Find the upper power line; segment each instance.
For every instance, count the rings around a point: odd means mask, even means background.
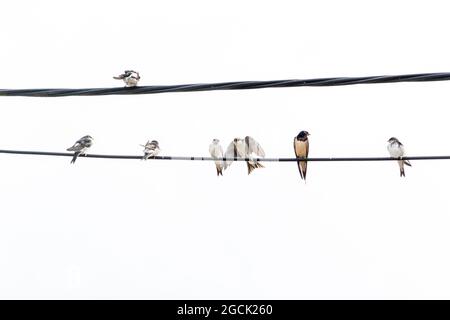
[[[0,89],[0,96],[51,97],[78,96],[121,95],[166,93],[175,92],[209,91],[222,90],[238,90],[251,89],[274,88],[301,87],[312,86],[319,87],[361,84],[389,83],[404,82],[415,82],[438,81],[450,80],[450,72],[445,72],[441,73],[428,73],[401,75],[379,76],[355,77],[343,77],[325,78],[263,81],[246,81],[196,84],[166,85],[139,86],[131,87],[95,88],[71,89]]]

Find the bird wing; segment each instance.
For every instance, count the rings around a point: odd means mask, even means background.
[[[136,78],[134,79],[140,80],[140,77],[139,72],[132,70],[126,70],[121,76],[123,77],[121,78],[131,77]]]
[[[306,156],[305,157],[307,158],[309,154],[309,140],[307,140],[306,143]]]
[[[235,143],[235,151],[236,157],[245,158],[247,157],[246,149],[247,149],[245,141],[242,139],[238,139]]]
[[[233,140],[228,146],[226,151],[225,154],[225,158],[228,159],[233,159],[236,155],[237,157],[235,150],[235,144]],[[225,169],[231,165],[233,161],[231,160],[226,160],[224,163],[224,167]]]
[[[245,138],[245,142],[247,150],[247,155],[251,155],[253,153],[261,157],[265,157],[265,153],[263,149],[259,143],[256,140],[249,136],[246,136]]]
[[[86,148],[90,148],[92,145],[92,141],[88,136],[84,136],[75,142],[75,144],[71,147],[66,150],[69,151],[74,151],[76,152],[81,151]]]
[[[403,145],[404,144],[399,143],[399,147],[401,152],[401,155],[404,156],[405,154],[405,149]],[[408,161],[410,160],[403,160],[403,163],[408,166],[412,166],[410,162]]]
[[[78,141],[73,145],[73,146],[65,150],[70,151],[80,151],[82,148]]]

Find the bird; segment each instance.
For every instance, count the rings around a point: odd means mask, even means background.
[[[75,142],[73,146],[67,149],[67,151],[74,151],[74,153],[73,157],[70,164],[74,164],[76,162],[77,158],[80,154],[86,154],[87,150],[92,146],[94,140],[90,135],[86,135],[81,138]]]
[[[305,160],[308,156],[309,150],[309,142],[308,137],[310,134],[306,131],[300,131],[298,135],[294,138],[294,149],[296,157],[297,158],[305,158]],[[307,163],[307,161],[301,161],[297,160],[297,163],[300,174],[301,179],[305,180],[306,183]]]
[[[125,70],[124,73],[118,76],[112,77],[115,79],[124,81],[126,85],[126,87],[133,87],[137,86],[138,82],[139,82],[140,78],[139,72],[138,72],[131,70]]]
[[[223,160],[223,150],[219,139],[213,139],[212,142],[209,147],[209,152],[212,158],[217,159],[216,161],[215,159],[215,164],[216,168],[217,176],[222,175],[223,177],[223,172],[224,164],[222,158]]]
[[[252,160],[253,154],[255,154],[260,157],[265,157],[265,153],[263,149],[259,143],[253,138],[247,135],[244,139],[239,138],[235,138],[229,145],[227,149],[225,158],[230,160],[225,160],[224,168],[226,169],[230,166],[233,161],[232,158],[245,158],[250,159],[246,161],[247,165],[248,173],[249,175],[255,168],[265,168],[258,160]]]
[[[150,141],[146,141],[148,142],[144,145],[140,145],[145,148],[144,149],[143,151],[144,153],[142,160],[146,160],[150,158],[151,157],[153,158],[159,154],[160,150],[159,144],[158,141],[154,140]]]
[[[225,157],[226,159],[224,163],[224,169],[226,170],[233,163],[233,159],[236,158],[241,158],[245,156],[245,151],[244,140],[240,138],[234,138],[232,142],[229,144],[225,153]]]
[[[410,162],[407,160],[403,160],[402,157],[404,156],[405,152],[403,144],[396,138],[395,137],[391,137],[388,141],[388,143],[387,148],[389,153],[392,158],[399,158],[398,162],[400,169],[400,177],[405,177],[405,174],[404,165],[411,166]]]

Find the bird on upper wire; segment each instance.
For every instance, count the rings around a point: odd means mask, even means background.
[[[117,80],[123,80],[125,83],[126,87],[133,87],[137,86],[138,82],[139,82],[140,78],[139,72],[137,72],[133,70],[127,70],[122,74],[121,74],[118,76],[116,76],[112,77]]]

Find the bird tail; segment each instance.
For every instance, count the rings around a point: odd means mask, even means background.
[[[401,160],[399,161],[398,161],[400,169],[400,177],[405,177],[405,172],[404,167],[405,161]]]
[[[305,161],[299,161],[297,162],[300,175],[302,180],[305,180],[306,183],[307,164],[307,162]]]
[[[406,164],[408,166],[412,167],[412,166],[409,161],[410,160],[403,160],[404,164]]]
[[[216,163],[216,166],[217,176],[222,175],[223,177],[223,173],[222,171],[223,169],[221,164],[220,163]]]
[[[71,161],[71,164],[74,164],[76,162],[78,155],[79,157],[80,152],[75,152]]]
[[[248,174],[250,174],[254,169],[259,168],[264,168],[264,166],[258,161],[253,162],[247,161]]]

